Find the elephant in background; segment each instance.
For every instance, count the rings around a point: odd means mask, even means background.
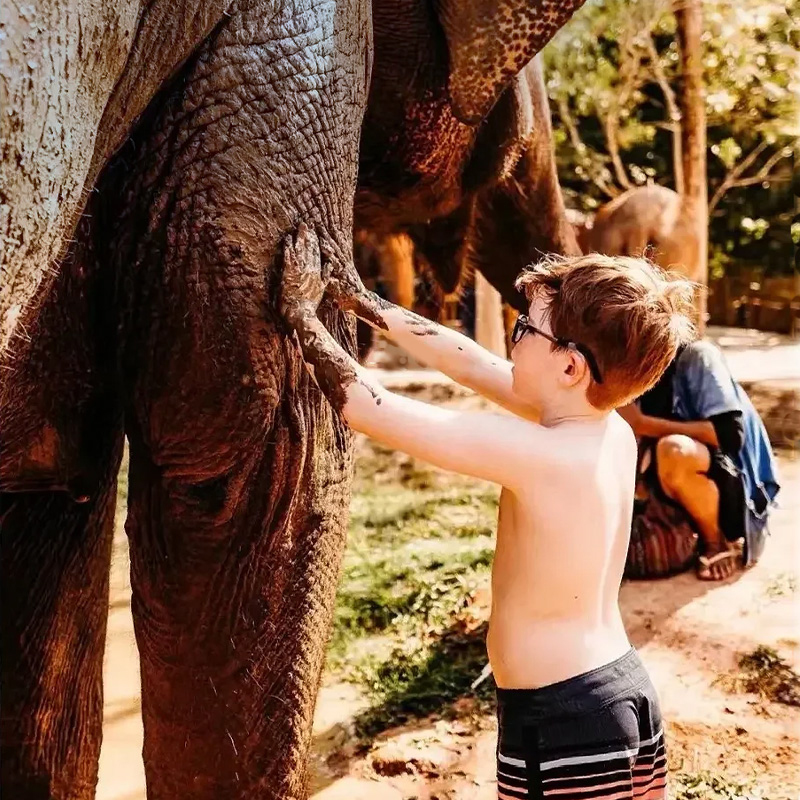
[[[524,303],[512,286],[522,269],[542,253],[574,254],[580,252],[572,227],[567,220],[554,157],[550,114],[540,58],[533,59],[514,75],[480,126],[464,124],[449,101],[448,49],[438,35],[437,21],[423,2],[378,0],[374,1],[375,66],[363,131],[354,215],[356,233],[363,229],[378,237],[406,233],[413,242],[416,255],[430,265],[445,294],[455,291],[465,266],[480,270],[510,304],[521,308]]]
[[[584,252],[594,251],[609,255],[640,255],[645,252],[664,268],[676,268],[694,280],[698,280],[699,244],[695,225],[687,217],[680,194],[668,188],[657,185],[649,185],[629,190],[600,208],[595,215],[590,226],[586,224],[576,227],[578,240]]]
[[[407,30],[390,13],[394,3],[374,2],[376,49],[375,71],[362,136],[358,187],[355,202],[355,236],[370,243],[359,251],[367,257],[356,261],[363,274],[383,271],[396,301],[410,305],[414,264],[424,264],[432,271],[444,295],[457,291],[462,277],[476,268],[499,290],[505,301],[523,311],[524,301],[514,290],[514,281],[523,268],[544,253],[576,254],[581,252],[572,227],[567,219],[554,156],[550,114],[540,58],[532,59],[512,80],[480,127],[475,128],[460,122],[448,101],[448,54],[437,40],[435,23],[419,3],[404,2],[403,22],[416,24]],[[372,330],[359,325],[360,348],[366,353],[372,340]]]
[[[551,181],[552,155],[522,146],[543,129],[517,74],[576,9],[579,1],[480,0],[288,2],[284,0],[106,5],[67,0],[46,7],[20,6],[3,22],[7,48],[0,66],[3,90],[2,258],[0,432],[0,585],[2,617],[0,792],[12,798],[92,798],[102,731],[102,667],[116,483],[124,435],[130,442],[128,533],[131,557],[132,610],[141,662],[145,768],[149,798],[304,798],[307,751],[345,534],[352,457],[350,433],[313,386],[275,308],[280,282],[280,243],[303,220],[316,228],[335,273],[352,279],[352,230],[407,230],[446,280],[456,274],[463,243],[476,263],[502,263],[492,278],[508,294],[518,267],[530,260],[541,229],[568,248],[571,236],[548,210],[526,223],[530,187]],[[355,326],[328,306],[323,319],[352,352]],[[515,221],[506,231],[491,223],[498,216]]]

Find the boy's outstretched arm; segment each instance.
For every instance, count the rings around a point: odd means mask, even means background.
[[[493,354],[468,337],[447,327],[426,319],[406,309],[388,302],[362,285],[344,285],[333,279],[328,288],[328,294],[335,298],[340,307],[355,314],[423,363],[446,374],[455,381],[520,416],[538,420],[537,412],[512,392],[512,364],[505,358]]]
[[[316,316],[317,309],[329,282],[323,274],[316,235],[302,224],[294,241],[289,236],[284,245],[284,269],[281,310],[287,321],[296,331],[305,359],[322,391],[352,427],[388,445],[447,469],[498,483],[513,489],[519,486],[531,468],[530,453],[525,442],[537,437],[536,427],[516,417],[486,413],[463,412],[440,408],[393,394],[372,379],[369,373],[344,351]]]

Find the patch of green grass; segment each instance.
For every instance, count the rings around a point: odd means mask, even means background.
[[[771,700],[789,705],[800,706],[800,677],[780,655],[771,647],[760,645],[753,651],[741,657],[739,661],[741,673],[735,680],[743,691],[756,693]]]
[[[398,637],[442,629],[464,607],[473,592],[487,580],[493,552],[490,540],[484,538],[475,542],[473,547],[415,551],[403,548],[397,555],[371,560],[367,557],[349,557],[337,598],[333,637],[330,649],[331,666],[341,668],[348,653],[348,646],[356,638],[389,632]]]
[[[486,623],[469,632],[457,624],[427,645],[415,641],[396,648],[387,659],[367,661],[360,666],[361,680],[373,704],[354,721],[357,734],[368,738],[385,729],[431,713],[447,712],[449,706],[459,697],[472,694],[487,708],[495,685],[491,679],[485,681],[472,691],[471,685],[486,663],[485,637]]]
[[[765,588],[765,594],[772,599],[793,594],[797,591],[798,585],[797,575],[789,572],[784,572],[775,576]]]
[[[438,491],[415,491],[393,487],[374,488],[355,494],[351,505],[351,541],[368,538],[370,545],[396,545],[416,538],[437,537],[468,537],[478,535],[491,535],[496,524],[497,512],[497,494],[493,490],[465,491],[459,487]]]
[[[488,536],[469,541],[455,539],[412,542],[389,556],[372,561],[350,560],[337,600],[334,635],[328,663],[343,677],[363,685],[372,705],[356,721],[357,732],[365,737],[414,717],[445,709],[455,699],[471,691],[469,687],[486,663],[485,624],[470,632],[463,621],[476,590],[487,586],[493,550]],[[490,680],[479,687],[479,697],[489,696],[492,684]],[[362,645],[380,637],[380,647],[371,649]]]
[[[398,637],[436,627],[444,629],[478,585],[487,583],[493,551],[493,533],[497,512],[497,492],[492,487],[474,482],[465,488],[457,485],[433,490],[410,490],[394,484],[362,487],[353,495],[348,543],[337,600],[329,667],[340,670],[353,640],[387,632]]]
[[[679,773],[673,777],[673,783],[671,797],[675,800],[768,800],[754,787],[752,782],[741,783],[723,776],[704,771],[697,773]]]
[[[459,697],[471,693],[470,685],[486,664],[485,624],[476,630],[470,607],[478,591],[488,587],[497,516],[498,492],[494,486],[431,468],[400,454],[361,440],[358,448],[347,549],[338,593],[327,667],[340,680],[359,682],[372,704],[357,720],[357,731],[366,736],[419,715],[445,710]],[[478,697],[489,697],[493,686],[491,679],[479,687]]]

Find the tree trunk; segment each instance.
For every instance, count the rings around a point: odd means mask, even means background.
[[[691,278],[702,285],[698,296],[698,324],[701,334],[705,326],[708,271],[707,259],[708,243],[708,214],[707,191],[705,95],[703,81],[703,47],[702,42],[703,18],[702,0],[674,0],[674,10],[681,53],[683,78],[681,95],[682,117],[682,144],[684,180],[683,213],[695,227],[697,242],[696,262],[692,267]]]
[[[505,328],[501,297],[498,291],[490,285],[480,272],[475,272],[476,341],[485,348],[499,356],[506,358]]]
[[[387,235],[379,244],[379,252],[381,276],[389,287],[391,301],[412,310],[414,303],[414,245],[408,234],[400,233]]]

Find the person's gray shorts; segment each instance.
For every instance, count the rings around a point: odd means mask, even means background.
[[[539,798],[594,800],[661,800],[666,797],[666,758],[661,715],[656,692],[634,648],[611,663],[564,681],[536,689],[497,689],[498,724],[497,769],[498,797],[504,800],[535,800]]]

